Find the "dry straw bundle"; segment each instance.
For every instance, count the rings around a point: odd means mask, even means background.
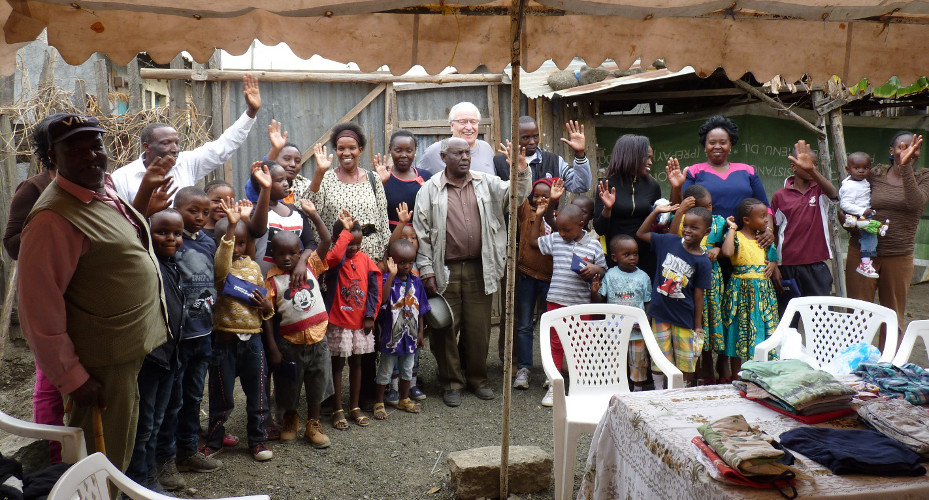
[[[199,114],[192,103],[188,102],[185,108],[172,110],[165,106],[129,113],[107,116],[102,114],[95,96],[83,93],[79,84],[75,93],[53,85],[42,85],[37,89],[30,88],[28,78],[23,74],[23,88],[20,97],[12,106],[0,107],[0,114],[9,116],[13,125],[14,133],[8,137],[0,137],[0,154],[16,154],[18,163],[31,162],[30,175],[38,173],[41,168],[34,156],[33,127],[42,119],[54,113],[74,113],[95,116],[107,132],[104,139],[110,159],[110,170],[126,165],[140,156],[141,152],[139,134],[146,125],[156,122],[168,123],[179,132],[181,151],[193,149],[211,140],[209,133],[210,116]],[[108,98],[114,102],[128,102],[128,95],[112,92]]]

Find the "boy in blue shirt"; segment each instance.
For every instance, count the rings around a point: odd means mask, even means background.
[[[610,242],[610,257],[617,265],[609,269],[601,281],[599,275],[594,276],[591,288],[591,301],[631,306],[644,310],[651,299],[651,284],[648,275],[637,267],[639,260],[638,244],[634,238],[625,234],[617,234]],[[642,391],[648,375],[648,360],[641,330],[636,324],[631,335],[628,349],[630,362],[630,379],[632,380],[634,392]]]
[[[678,205],[664,205],[656,207],[643,223],[636,234],[638,238],[651,244],[658,263],[651,292],[649,314],[652,318],[654,335],[665,356],[683,372],[685,382],[688,386],[693,384],[696,362],[701,353],[705,335],[702,322],[704,301],[703,296],[704,290],[711,287],[712,266],[701,245],[702,238],[707,235],[712,221],[712,213],[704,207],[695,207],[686,213],[682,225],[682,237],[672,234],[654,233],[650,231],[659,214],[678,210]],[[657,390],[663,387],[663,377],[653,368]]]

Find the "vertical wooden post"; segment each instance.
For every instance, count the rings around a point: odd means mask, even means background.
[[[142,90],[142,82],[141,78],[138,57],[132,59],[127,67],[129,95],[129,113],[135,113],[139,112],[143,109]]]
[[[231,124],[232,115],[231,111],[230,94],[230,85],[228,81],[222,82],[222,116],[221,127],[219,135],[228,128]],[[235,182],[232,169],[232,158],[228,159],[223,166],[223,179],[232,184]]]
[[[58,51],[53,47],[47,47],[45,57],[40,75],[39,84],[40,89],[52,87],[55,83],[54,79],[54,75],[58,59]]]
[[[211,90],[210,84],[205,81],[205,73],[206,65],[194,62],[191,86],[191,98],[192,106],[188,108],[191,114],[191,122],[198,133],[204,130],[209,130],[211,117],[213,113],[212,107]],[[215,171],[207,177],[211,180],[216,177]]]
[[[487,95],[488,107],[490,116],[491,138],[490,144],[495,150],[503,141],[499,97],[499,86],[494,84],[487,84]],[[518,116],[519,111],[518,107],[510,111]],[[515,144],[517,142],[516,137],[511,137],[511,141]]]
[[[597,150],[596,127],[594,117],[594,112],[592,104],[584,102],[578,102],[578,122],[584,128],[585,138],[585,150],[589,163],[591,171],[591,184],[586,196],[596,199],[597,193],[597,184],[599,180]],[[573,151],[567,151],[566,147],[566,153],[573,155]]]
[[[110,88],[109,81],[109,74],[107,60],[102,57],[94,61],[95,92],[97,99],[97,103],[100,114],[104,116],[110,116],[112,109],[110,104],[109,93]],[[138,67],[136,63],[136,73],[138,73]],[[130,89],[132,80],[130,77]],[[130,63],[130,70],[133,64]],[[139,83],[138,79],[135,83]]]
[[[71,101],[73,106],[77,109],[78,113],[86,113],[87,107],[87,95],[88,91],[86,82],[81,79],[77,79],[75,82]]]
[[[394,132],[397,125],[393,120],[392,117],[395,111],[395,103],[393,100],[396,96],[393,83],[388,83],[384,91],[385,115],[384,148],[389,157],[390,151],[390,137]]]
[[[503,410],[501,445],[500,491],[500,498],[508,498],[509,427],[510,419],[514,314],[516,267],[517,218],[519,201],[517,196],[519,144],[515,140],[510,152],[510,178],[508,238],[506,268],[506,287],[505,294],[507,307],[505,313],[504,346]],[[527,0],[513,0],[510,13],[511,67],[512,72],[511,95],[511,137],[517,140],[520,96],[520,80],[523,19]]]
[[[172,80],[168,82],[169,104],[170,115],[173,117],[180,113],[186,112],[187,104],[187,80]],[[178,54],[170,63],[170,69],[185,69],[185,61],[182,55]]]
[[[0,222],[5,229],[9,214],[9,209],[17,182],[16,155],[11,118],[9,114],[2,114],[0,118],[0,137],[7,138],[10,150],[5,152],[2,157],[2,172],[0,172],[0,214]],[[15,263],[3,249],[0,253],[0,265],[2,265],[2,289],[4,300],[0,314],[0,366],[2,366],[6,346],[10,337],[10,321],[13,307],[15,284]],[[0,106],[9,110],[13,103],[14,85],[14,75],[0,78]]]
[[[829,133],[818,138],[819,158],[819,168],[822,175],[831,182],[839,177],[838,173],[847,160],[841,114],[841,108],[828,112],[825,116],[818,114],[817,126],[824,130],[828,127]],[[841,253],[842,243],[840,230],[836,214],[837,208],[833,203],[827,211],[829,236],[830,243],[833,249],[832,271],[834,279],[836,296],[847,297],[847,287],[845,277],[845,260]],[[822,90],[813,90],[814,111],[825,99]],[[832,135],[832,149],[829,145],[829,135]]]

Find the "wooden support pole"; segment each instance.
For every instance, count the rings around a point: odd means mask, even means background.
[[[500,498],[504,499],[508,498],[508,472],[511,393],[515,291],[517,229],[518,205],[521,201],[517,196],[519,153],[518,139],[520,92],[520,82],[523,23],[527,0],[513,0],[510,12],[511,68],[512,75],[511,90],[511,136],[513,144],[510,153],[510,187],[508,208],[509,216],[506,268],[506,287],[505,292],[506,302],[504,328],[502,332],[505,336],[504,345],[503,410],[501,443]]]
[[[4,299],[0,313],[0,365],[2,367],[6,346],[10,338],[10,322],[14,299],[16,268],[15,263],[3,249],[0,253],[0,262],[2,269]],[[16,155],[15,151],[9,151],[0,158],[2,169],[0,176],[0,222],[5,228],[8,219],[10,206],[17,182]],[[14,85],[14,76],[0,77],[0,106],[7,108],[11,107],[13,103]],[[12,143],[13,129],[10,115],[4,114],[0,116],[0,135]]]
[[[841,108],[835,110],[829,110],[826,115],[817,114],[818,118],[817,122],[824,130],[828,127],[832,133],[834,146],[830,149],[828,133],[818,137],[819,158],[818,165],[821,173],[830,183],[839,177],[837,173],[840,165],[844,165],[846,157],[844,139],[841,128]],[[831,268],[834,279],[836,296],[847,297],[847,290],[845,276],[845,260],[840,251],[842,247],[841,232],[836,214],[837,210],[835,204],[830,204],[827,213],[828,234],[834,255]],[[838,111],[839,138],[837,142],[830,117],[833,111]],[[824,95],[822,90],[813,90],[814,109],[817,109],[818,103],[824,101]],[[835,161],[835,169],[832,165]]]
[[[388,83],[381,83],[370,92],[354,107],[334,124],[314,142],[310,144],[308,148],[302,153],[302,159],[301,166],[307,162],[312,155],[313,147],[315,144],[323,142],[328,138],[332,130],[336,124],[343,123],[351,120],[356,116],[387,88]]]
[[[785,105],[762,92],[751,85],[741,80],[733,80],[732,83],[744,90],[747,93],[763,101],[796,121],[819,137],[825,135],[824,130],[818,128],[799,115],[788,108]]]
[[[502,82],[505,77],[501,74],[455,74],[433,75],[406,75],[396,76],[389,74],[371,73],[290,71],[248,71],[256,76],[260,81],[269,82],[311,82],[334,83],[446,83],[469,82]],[[176,80],[192,80],[196,73],[190,69],[175,69],[143,68],[141,72],[141,77],[147,79]],[[196,77],[205,81],[241,81],[246,71],[209,69],[201,73],[197,73]]]
[[[39,88],[48,88],[55,85],[54,75],[59,57],[58,52],[54,47],[48,47],[46,51],[45,57],[40,75],[39,84]]]
[[[106,59],[100,58],[94,61],[94,67],[95,91],[97,99],[97,105],[102,116],[109,116],[112,110],[109,95],[110,90],[109,79],[109,73]],[[132,81],[130,77],[130,85]]]
[[[390,154],[390,137],[396,129],[397,123],[391,119],[395,108],[395,102],[392,101],[396,98],[396,95],[393,83],[387,83],[385,90],[384,109],[385,113],[384,118],[385,123],[384,136],[384,145],[388,157]]]
[[[500,110],[499,93],[499,86],[491,85],[487,87],[487,99],[490,118],[490,127],[491,131],[490,136],[492,140],[488,141],[495,150],[499,143],[503,142]],[[511,142],[516,143],[517,137],[511,137]],[[518,114],[518,108],[510,112]]]
[[[138,57],[132,59],[127,67],[129,95],[129,113],[135,113],[139,112],[143,109],[142,92],[142,85]]]
[[[86,82],[81,79],[77,79],[75,82],[71,100],[73,105],[78,111],[80,113],[85,113],[87,109],[87,95],[88,91]]]
[[[186,112],[187,104],[187,82],[180,80],[172,80],[168,82],[169,104],[169,109],[172,116],[181,113]],[[185,61],[183,56],[179,54],[170,62],[170,69],[185,70]]]

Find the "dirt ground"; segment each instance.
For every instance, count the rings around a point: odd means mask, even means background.
[[[468,393],[463,393],[462,404],[459,408],[448,408],[441,402],[441,392],[435,382],[435,363],[430,353],[422,356],[422,373],[428,398],[423,404],[423,412],[417,416],[394,410],[387,421],[374,421],[365,429],[352,424],[347,432],[334,430],[324,419],[324,430],[332,440],[332,447],[316,451],[300,439],[287,443],[273,442],[274,459],[264,463],[254,462],[243,443],[218,456],[224,463],[222,470],[209,474],[184,473],[190,489],[179,496],[209,498],[265,493],[275,499],[422,498],[445,499],[453,498],[446,459],[449,452],[470,448],[500,444],[503,401],[500,391],[503,375],[496,348],[497,333],[494,329],[489,358],[490,385],[499,393],[494,401],[483,401]],[[544,377],[538,359],[538,348],[536,344],[536,367],[532,372],[532,388],[527,391],[513,391],[510,439],[512,445],[533,445],[550,452],[553,445],[551,411],[538,405],[544,392],[540,385]],[[0,407],[19,418],[30,419],[33,376],[31,356],[22,341],[17,341],[8,349],[0,380]],[[907,320],[929,318],[929,284],[916,285],[910,290]],[[244,395],[238,390],[237,406],[227,428],[245,438]],[[580,484],[591,436],[582,436],[575,470],[575,488]],[[927,367],[926,351],[920,343],[914,351],[914,361]],[[553,498],[552,487],[545,491],[523,498]]]

